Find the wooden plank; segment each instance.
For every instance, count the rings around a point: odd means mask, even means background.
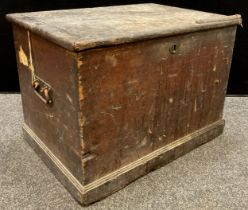
[[[223,132],[224,124],[224,120],[220,120],[197,131],[175,141],[159,149],[154,151],[147,155],[97,180],[84,186],[79,182],[77,180],[64,165],[50,150],[43,142],[43,140],[39,139],[31,129],[25,124],[23,128],[25,138],[30,145],[38,154],[55,176],[67,189],[81,204],[88,205],[105,197],[121,189],[131,182],[155,169],[160,167],[172,161],[199,146],[217,137]]]

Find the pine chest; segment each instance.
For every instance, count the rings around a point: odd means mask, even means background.
[[[11,14],[6,16],[13,24],[14,35],[24,115],[24,133],[27,140],[56,176],[79,202],[85,205],[96,201],[120,189],[141,176],[173,160],[223,133],[224,122],[222,114],[237,25],[242,24],[240,15],[226,16],[154,4],[138,4],[133,5],[51,11]]]

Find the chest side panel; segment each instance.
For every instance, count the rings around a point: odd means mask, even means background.
[[[81,164],[78,118],[78,95],[77,90],[76,75],[73,56],[63,49],[25,30],[18,27],[14,27],[15,42],[18,65],[20,83],[25,123],[42,141],[63,164],[67,167],[72,174],[80,180],[82,175]],[[36,94],[32,85],[32,70],[36,76],[37,76],[51,86],[51,97],[53,101],[52,105],[45,104]]]
[[[161,147],[214,122],[222,118],[222,113],[232,53],[235,31],[234,27],[208,31],[173,37],[159,39],[83,52],[79,61],[79,80],[82,95],[80,108],[83,116],[84,125],[82,125],[83,135],[83,158],[86,184],[127,164]]]

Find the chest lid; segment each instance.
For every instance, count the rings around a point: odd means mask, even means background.
[[[218,28],[241,24],[241,19],[240,15],[227,16],[167,6],[148,3],[150,4],[140,4],[117,6],[77,9],[47,11],[24,13],[8,14],[7,19],[25,28],[30,31],[35,33],[71,51],[79,51],[92,48],[126,43],[154,38],[186,33],[214,28]]]

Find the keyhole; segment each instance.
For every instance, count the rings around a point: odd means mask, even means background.
[[[176,53],[178,48],[177,44],[173,44],[170,48],[170,52],[171,54],[175,54]]]

